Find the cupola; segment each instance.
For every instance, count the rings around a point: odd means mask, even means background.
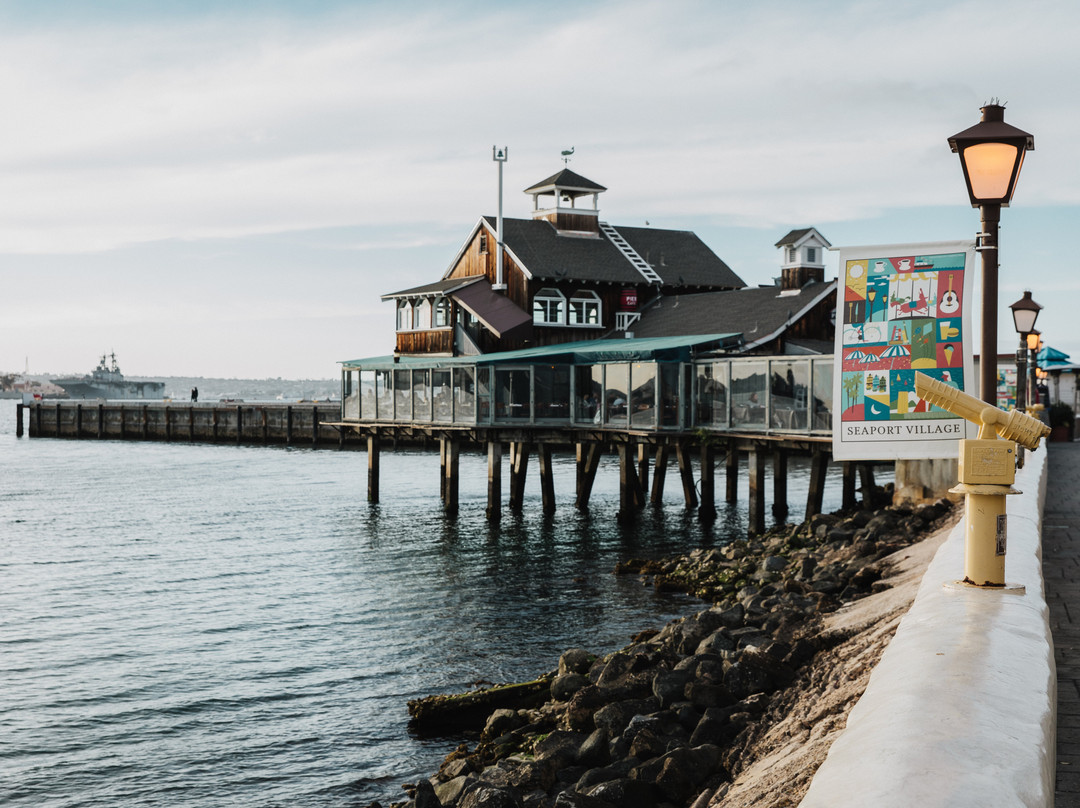
[[[583,177],[568,169],[563,170],[524,190],[533,198],[532,218],[549,222],[560,235],[600,238],[598,197],[606,188]]]
[[[781,287],[785,290],[798,289],[810,282],[823,282],[825,268],[824,253],[832,245],[813,227],[791,231],[774,245],[782,251],[781,265],[782,273]]]

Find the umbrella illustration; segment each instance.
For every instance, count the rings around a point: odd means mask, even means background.
[[[857,349],[847,355],[846,360],[854,361],[863,360],[866,355],[865,353]]]
[[[869,364],[878,361],[878,356],[872,353],[867,353],[860,359],[861,363]]]
[[[893,345],[886,349],[882,354],[882,358],[902,357],[910,355],[910,351],[907,346],[896,344],[898,345]]]

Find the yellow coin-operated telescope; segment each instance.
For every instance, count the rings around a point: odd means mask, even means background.
[[[1005,495],[1022,493],[1012,487],[1015,477],[1017,443],[1032,451],[1037,449],[1040,439],[1050,435],[1050,429],[1038,420],[1018,411],[1006,412],[922,373],[915,373],[915,393],[922,399],[978,425],[979,429],[977,439],[960,439],[958,485],[950,491],[964,494],[966,507],[965,584],[983,587],[1003,587],[1007,530]]]

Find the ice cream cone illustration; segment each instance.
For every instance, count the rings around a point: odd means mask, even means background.
[[[950,345],[946,345],[943,350],[946,362],[946,365],[951,365],[951,361],[954,351],[954,346]]]

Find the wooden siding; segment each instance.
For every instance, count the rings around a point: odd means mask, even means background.
[[[453,329],[443,329],[434,330],[423,330],[398,332],[396,336],[396,348],[399,353],[408,354],[451,353],[453,349]]]
[[[586,232],[599,234],[599,219],[598,214],[571,213],[562,210],[549,212],[537,218],[552,224],[559,230],[578,232]]]

